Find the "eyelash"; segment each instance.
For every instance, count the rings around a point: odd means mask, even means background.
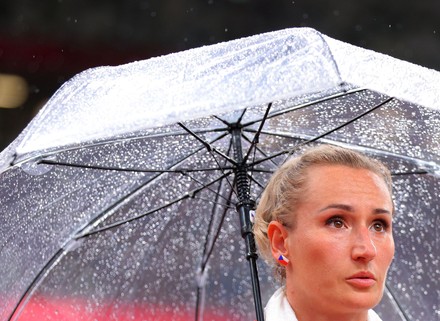
[[[342,226],[346,226],[346,223],[344,219],[340,216],[333,216],[326,221],[326,225],[330,225],[329,226],[335,223],[336,222],[340,222],[344,225]],[[380,223],[382,227],[382,230],[377,232],[381,232],[386,231],[389,229],[389,224],[386,220],[378,219],[373,222],[371,226],[373,227],[375,224]]]
[[[345,222],[343,218],[339,216],[334,216],[330,218],[326,221],[326,225],[331,225],[338,221],[342,222],[345,226]]]
[[[383,229],[383,231],[387,231],[389,228],[389,223],[387,221],[379,219],[380,220],[375,220],[372,225],[373,226],[378,223],[380,223],[382,225]]]

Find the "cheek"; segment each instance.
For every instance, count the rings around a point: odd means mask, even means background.
[[[340,279],[341,274],[346,270],[347,253],[342,241],[315,234],[308,238],[303,238],[302,242],[298,242],[296,246],[296,252],[293,256],[291,281],[294,286],[303,289],[307,289],[313,292],[326,293],[334,289],[336,280]]]
[[[312,235],[308,235],[300,241],[300,239],[295,247],[298,255],[294,254],[297,260],[302,260],[306,269],[312,267],[316,270],[327,271],[338,269],[337,265],[346,255],[346,245],[343,239],[313,233]]]
[[[393,238],[391,238],[386,242],[383,245],[382,250],[381,248],[384,264],[388,267],[390,265],[394,257],[395,249]]]
[[[392,237],[388,237],[377,241],[373,243],[376,247],[377,254],[374,260],[375,264],[376,264],[377,272],[380,272],[384,279],[385,278],[392,261],[394,257],[394,253],[395,249],[394,242]]]

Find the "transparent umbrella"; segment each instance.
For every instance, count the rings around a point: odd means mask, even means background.
[[[440,83],[440,73],[330,39],[314,30],[299,28],[279,31],[115,67],[96,68],[81,73],[62,86],[24,131],[0,156],[0,273],[0,318],[14,320],[246,320],[260,318],[260,310],[277,286],[270,269],[261,260],[256,263],[251,230],[252,210],[272,172],[288,157],[311,145],[334,144],[362,151],[386,162],[393,172],[397,215],[395,223],[396,257],[391,267],[384,297],[376,311],[386,320],[434,320],[439,317],[439,225]]]

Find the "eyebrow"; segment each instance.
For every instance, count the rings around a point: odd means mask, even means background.
[[[354,212],[354,208],[352,206],[344,204],[331,204],[320,210],[318,211],[320,212],[327,211],[325,210],[332,209],[339,209],[350,212]],[[392,214],[389,210],[381,208],[376,208],[373,210],[373,214],[387,214],[392,216]]]

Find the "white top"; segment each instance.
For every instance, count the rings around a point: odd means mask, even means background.
[[[298,320],[286,297],[284,293],[284,288],[280,288],[274,293],[268,302],[265,308],[265,321],[278,321],[283,320],[294,321],[298,321]],[[368,321],[382,321],[378,315],[372,310],[368,310]]]

